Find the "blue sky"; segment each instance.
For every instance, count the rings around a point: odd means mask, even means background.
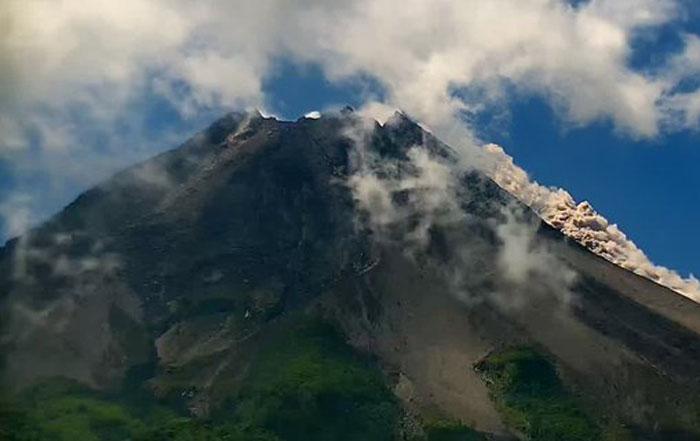
[[[498,0],[444,0],[437,2],[378,0],[309,3],[266,0],[250,3],[209,0],[193,3],[179,0],[123,0],[119,2],[38,2],[30,9],[23,0],[6,0],[4,7],[11,24],[0,49],[0,239],[36,224],[69,202],[82,191],[123,167],[176,145],[228,110],[257,107],[292,120],[310,111],[349,104],[357,109],[371,102],[403,109],[441,134],[462,134],[449,142],[470,143],[467,139],[498,143],[540,184],[564,188],[578,201],[586,200],[633,239],[655,262],[687,274],[700,272],[700,237],[696,230],[700,215],[700,58],[700,12],[692,0],[596,0],[582,1]]]
[[[637,141],[620,135],[608,124],[602,123],[579,129],[563,129],[550,108],[538,99],[525,99],[514,104],[510,133],[490,131],[490,139],[502,145],[533,178],[543,184],[566,188],[578,201],[587,200],[611,221],[617,223],[625,233],[657,263],[674,268],[686,274],[700,272],[700,237],[697,233],[697,226],[700,219],[700,175],[696,166],[700,163],[700,138],[697,132],[688,132],[665,136],[651,141]]]

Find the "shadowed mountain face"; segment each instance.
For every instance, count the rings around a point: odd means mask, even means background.
[[[456,169],[456,153],[400,113],[383,126],[346,111],[316,119],[284,122],[254,114],[229,114],[179,148],[128,169],[83,195],[42,226],[0,249],[0,313],[3,383],[20,389],[48,377],[63,376],[100,390],[118,390],[126,383],[138,383],[159,397],[177,397],[196,415],[209,415],[244,385],[242,380],[262,347],[297,314],[309,314],[334,323],[353,348],[375,359],[408,415],[438,414],[469,423],[480,430],[496,434],[514,432],[488,384],[473,367],[487,354],[520,344],[536,347],[554,361],[563,382],[579,396],[584,406],[638,428],[650,437],[665,429],[686,433],[699,428],[700,308],[695,303],[598,258],[545,225],[480,172]]]

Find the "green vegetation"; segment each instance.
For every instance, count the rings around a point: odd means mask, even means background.
[[[575,398],[563,386],[552,363],[547,358],[530,348],[515,348],[490,356],[475,367],[483,376],[491,390],[493,396],[507,424],[520,432],[533,441],[592,441],[601,439],[601,433],[597,423],[584,412]]]
[[[470,428],[458,422],[446,420],[439,420],[426,423],[424,428],[426,435],[427,441],[482,441],[485,439],[482,435]]]
[[[34,421],[30,418],[25,409],[21,408],[14,401],[4,398],[0,400],[0,441],[38,441],[42,439]]]
[[[13,400],[5,399],[3,408],[11,410],[1,412],[1,425],[6,432],[0,432],[0,440],[48,440],[123,441],[145,431],[148,424],[159,418],[166,419],[172,417],[171,413],[155,405],[145,409],[141,406],[130,406],[125,402],[89,390],[71,381],[57,379],[35,386]],[[137,417],[135,411],[140,413]]]
[[[7,402],[0,410],[0,441],[181,441],[281,441],[276,436],[259,429],[243,427],[235,422],[229,424],[197,420],[185,417],[154,403],[148,403],[148,407],[131,405],[116,399],[102,396],[79,386],[62,381],[51,381],[33,389],[28,396],[24,396],[21,401]]]
[[[298,319],[282,326],[259,342],[260,349],[251,355],[247,376],[226,403],[208,421],[190,418],[156,401],[149,395],[131,386],[117,395],[100,394],[66,380],[54,380],[32,388],[13,400],[0,398],[0,441],[292,441],[388,441],[394,439],[401,413],[396,399],[386,385],[381,373],[371,362],[355,354],[334,327],[316,320]],[[628,430],[620,424],[602,424],[588,416],[562,384],[552,363],[532,348],[516,348],[493,355],[476,366],[486,380],[507,423],[531,441],[626,441],[632,439]],[[433,420],[424,423],[422,441],[483,441],[483,435],[457,421]]]
[[[188,418],[178,418],[169,420],[145,432],[134,437],[134,441],[280,441],[280,438],[264,430],[257,428],[247,428],[235,423],[225,424],[199,421]]]
[[[398,406],[393,395],[387,387],[380,372],[370,368],[367,362],[358,358],[346,344],[339,333],[330,325],[315,321],[303,321],[285,330],[258,355],[251,368],[251,374],[241,392],[237,412],[238,418],[250,425],[265,428],[287,441],[302,440],[388,440],[392,438],[399,414]]]
[[[398,405],[379,371],[367,361],[357,356],[332,326],[314,320],[302,319],[281,329],[265,343],[252,360],[248,376],[243,382],[244,387],[210,420],[202,421],[186,417],[150,399],[125,393],[115,396],[96,393],[71,382],[62,380],[51,381],[28,390],[13,401],[0,401],[0,441],[125,441],[351,441],[381,441],[393,439],[399,416]]]

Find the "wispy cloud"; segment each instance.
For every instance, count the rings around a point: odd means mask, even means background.
[[[562,312],[566,311],[573,296],[571,289],[577,275],[553,250],[551,244],[538,238],[537,232],[541,222],[521,204],[496,198],[485,198],[480,192],[491,184],[482,174],[472,175],[473,169],[462,164],[450,149],[445,149],[424,133],[422,139],[414,145],[402,146],[406,150],[387,155],[380,152],[373,141],[378,132],[391,132],[407,121],[397,112],[380,127],[364,119],[345,133],[355,146],[351,151],[351,171],[347,182],[358,209],[357,227],[361,230],[370,232],[375,244],[392,247],[431,273],[442,277],[453,295],[469,306],[486,301],[506,311],[517,311],[536,300],[549,297]],[[470,175],[479,177],[470,181],[470,185],[464,185]],[[446,248],[439,246],[441,242],[450,244]]]

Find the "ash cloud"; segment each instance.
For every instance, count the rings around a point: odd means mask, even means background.
[[[511,205],[503,208],[504,221],[496,224],[495,229],[497,236],[501,242],[497,261],[500,272],[505,278],[508,289],[495,292],[495,296],[499,304],[504,308],[522,307],[535,296],[551,295],[557,298],[562,305],[568,305],[574,299],[571,290],[577,279],[577,274],[556,255],[550,244],[537,236],[540,221],[527,218],[522,207]],[[523,287],[527,288],[528,294],[523,293]]]
[[[529,206],[547,223],[578,242],[586,248],[613,263],[671,289],[695,301],[700,301],[700,281],[691,275],[687,280],[674,271],[655,264],[617,227],[600,214],[586,201],[577,203],[568,192],[560,188],[548,188],[530,180],[526,172],[514,163],[512,157],[508,156],[500,146],[489,144],[484,149],[494,159],[488,172],[495,182]]]

